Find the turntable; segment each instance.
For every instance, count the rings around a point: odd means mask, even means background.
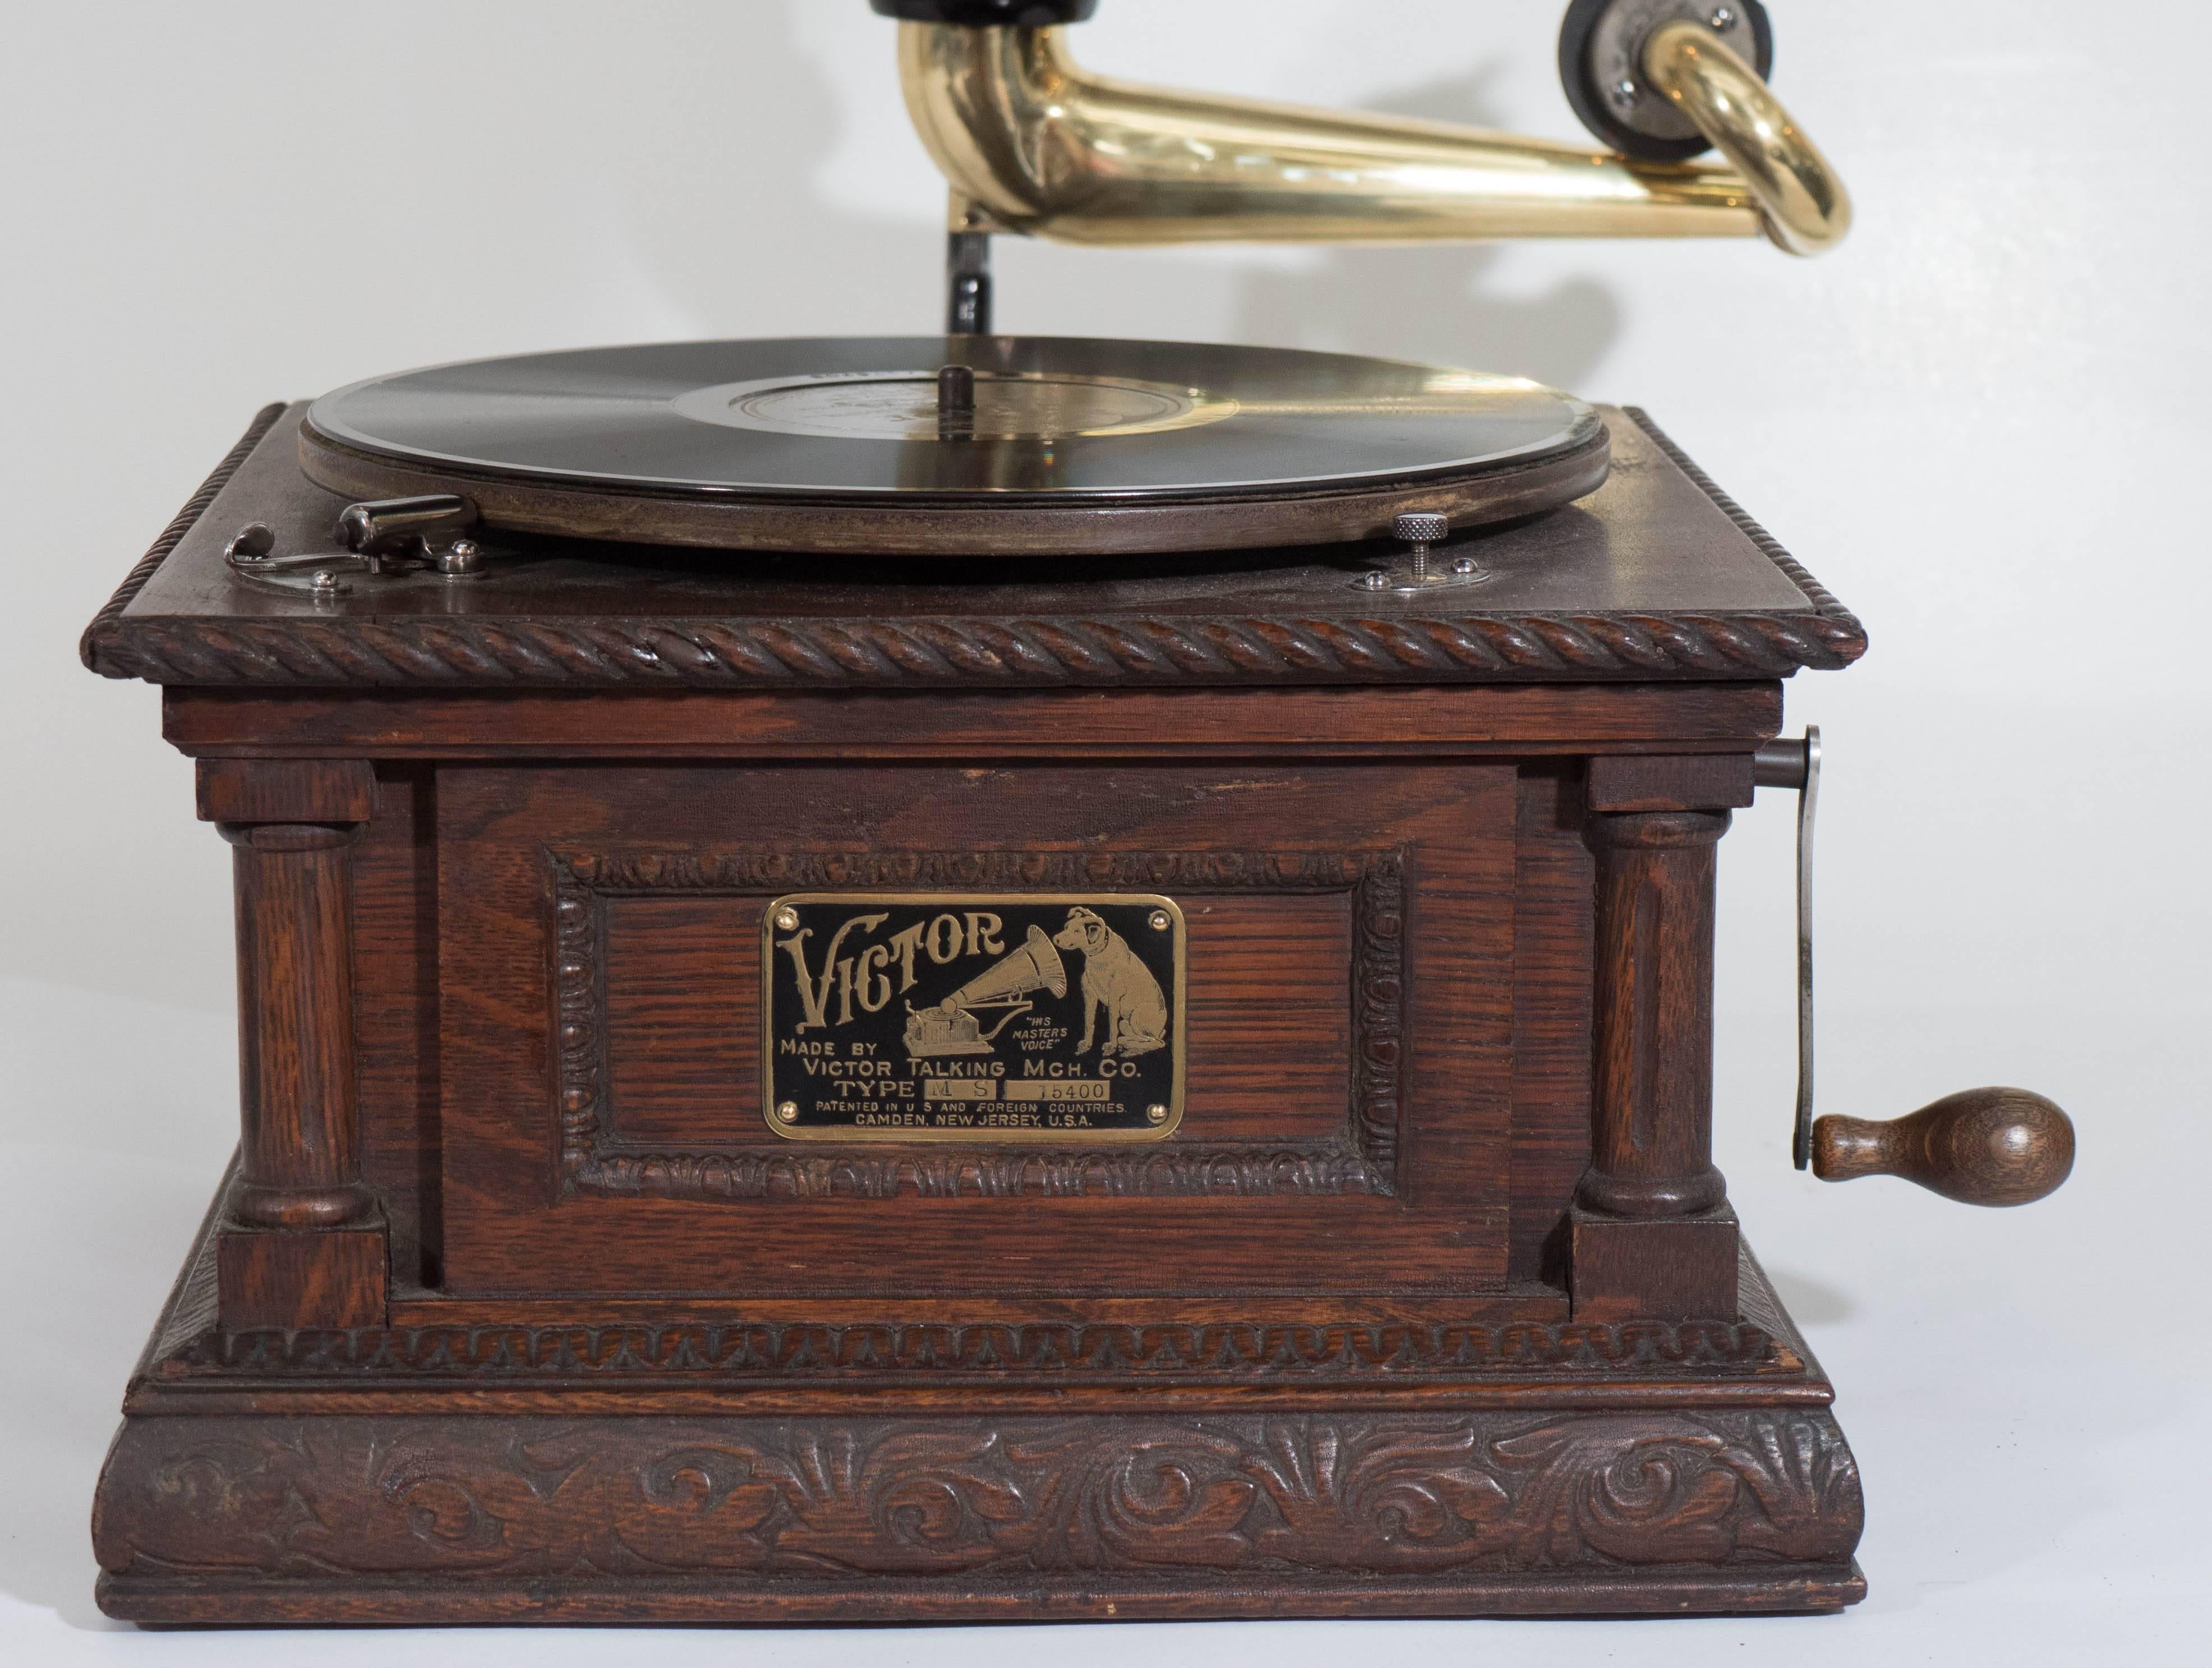
[[[1093,0],[875,0],[896,18],[909,109],[954,190],[943,334],[635,345],[414,370],[262,412],[87,630],[87,665],[164,686],[164,734],[197,763],[198,810],[235,849],[243,1141],[130,1388],[94,1511],[104,1609],[145,1622],[888,1620],[1833,1610],[1857,1599],[1861,1495],[1826,1379],[1745,1245],[1710,1152],[1717,843],[1759,786],[1796,788],[1808,862],[1819,739],[1781,739],[1784,678],[1856,660],[1860,624],[1641,412],[1480,372],[1281,350],[992,334],[990,242],[1757,234],[1808,254],[1843,235],[1849,199],[1764,82],[1773,41],[1763,7],[1576,0],[1561,37],[1568,94],[1608,150],[1170,94],[1088,76],[1065,44]],[[1809,869],[1802,869],[1799,1160],[1832,1179],[1891,1173],[1978,1204],[2026,1203],[2064,1179],[2073,1132],[2059,1109],[2021,1090],[1972,1090],[1891,1123],[1811,1116]]]

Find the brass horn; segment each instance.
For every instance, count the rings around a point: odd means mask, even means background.
[[[1737,47],[1753,48],[1741,14],[1757,13],[1759,58],[1771,53],[1763,9],[1664,0],[1576,0],[1563,42],[1562,64],[1578,106],[1632,97],[1650,113],[1640,130],[1606,119],[1602,131],[1643,157],[1423,120],[1327,111],[1133,85],[1088,74],[1071,58],[1060,27],[1023,27],[1012,20],[1088,17],[1096,0],[872,0],[877,10],[900,18],[898,57],[905,99],[919,136],[951,186],[955,238],[1010,232],[1094,246],[1233,241],[1399,243],[1520,237],[1767,237],[1795,254],[1815,254],[1841,240],[1851,220],[1846,189]],[[1725,163],[1648,160],[1699,150],[1709,143]],[[1692,139],[1637,143],[1670,125]],[[1583,84],[1598,73],[1614,78],[1593,93]]]

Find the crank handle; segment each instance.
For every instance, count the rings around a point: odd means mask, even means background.
[[[1792,1145],[1794,1165],[1831,1182],[1879,1174],[1900,1176],[1953,1200],[1990,1207],[2024,1204],[2045,1196],[2067,1179],[2075,1151],[2074,1129],[2066,1114],[2051,1101],[2022,1089],[1996,1087],[1967,1091],[1945,1098],[1904,1118],[1884,1123],[1832,1115],[1814,1120],[1813,854],[1822,752],[1819,727],[1809,725],[1802,739],[1778,739],[1759,748],[1753,762],[1756,786],[1794,788],[1799,794],[1796,888],[1798,1077]]]
[[[2033,1202],[2055,1191],[2070,1174],[2075,1148],[2074,1127],[2064,1111],[2044,1097],[2019,1088],[1986,1087],[1954,1093],[1897,1120],[1882,1122],[1828,1114],[1818,1119],[1813,1128],[1812,1168],[1823,1181],[1844,1181],[1872,1175],[1897,1175],[1955,1202],[2002,1208]]]

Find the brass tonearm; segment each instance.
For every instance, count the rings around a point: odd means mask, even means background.
[[[1758,0],[1574,0],[1561,37],[1561,70],[1577,113],[1615,149],[1602,150],[1407,118],[1340,113],[1139,86],[1089,74],[1070,57],[1060,25],[1089,17],[1098,0],[871,0],[875,10],[897,18],[903,94],[921,138],[951,186],[953,330],[988,330],[988,235],[1004,232],[1098,246],[1240,241],[1389,244],[1535,236],[1766,237],[1794,254],[1818,254],[1846,235],[1851,211],[1845,187],[1764,82],[1772,38]],[[1711,148],[1724,161],[1686,160]]]

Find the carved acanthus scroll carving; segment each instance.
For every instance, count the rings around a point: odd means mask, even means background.
[[[1437,1415],[848,1420],[326,1417],[295,1422],[197,1416],[134,1421],[111,1460],[97,1549],[109,1570],[320,1577],[334,1573],[563,1578],[580,1571],[823,1582],[854,1574],[1039,1576],[1192,1570],[1430,1575],[1449,1572],[1844,1564],[1857,1540],[1863,1512],[1855,1463],[1832,1419],[1818,1409],[1601,1415]]]

